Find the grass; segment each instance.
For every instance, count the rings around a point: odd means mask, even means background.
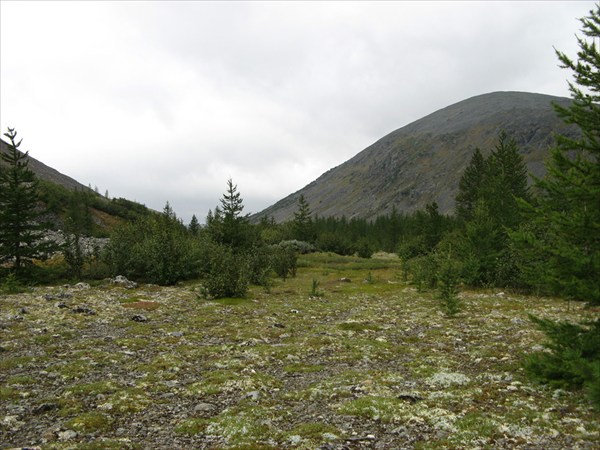
[[[263,449],[336,447],[377,444],[382,448],[492,448],[496,446],[542,448],[592,448],[600,438],[600,418],[579,392],[559,391],[531,383],[520,368],[521,358],[542,342],[543,336],[528,319],[528,314],[577,321],[593,317],[598,311],[552,298],[532,298],[510,294],[500,297],[492,290],[465,291],[460,294],[462,309],[452,320],[446,317],[434,292],[420,292],[399,278],[400,261],[392,258],[364,259],[324,254],[302,255],[297,277],[274,281],[270,293],[253,286],[245,299],[199,300],[194,284],[176,287],[141,286],[134,291],[104,284],[73,293],[71,304],[86,304],[98,313],[94,316],[73,314],[43,299],[43,295],[69,291],[64,287],[40,287],[34,292],[0,296],[0,320],[3,350],[0,360],[0,431],[9,448],[40,442],[40,429],[48,429],[55,423],[77,432],[77,436],[64,443],[56,433],[47,435],[44,448],[156,448],[175,442],[182,448]],[[146,302],[161,305],[137,311],[134,305]],[[22,307],[28,310],[21,321],[11,320]],[[30,412],[46,403],[55,406],[34,415]],[[310,296],[313,280],[318,280],[319,296]],[[148,322],[132,322],[131,315],[142,313]],[[211,403],[209,410],[195,411],[198,403]],[[141,434],[135,426],[156,428]],[[352,441],[372,435],[376,441]]]

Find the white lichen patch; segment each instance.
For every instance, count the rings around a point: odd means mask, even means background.
[[[471,380],[469,377],[461,373],[455,372],[449,372],[441,371],[443,372],[438,372],[433,375],[426,380],[426,383],[433,387],[442,388],[446,388],[457,385],[460,386],[464,385],[470,382]]]

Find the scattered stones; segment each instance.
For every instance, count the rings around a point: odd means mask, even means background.
[[[37,415],[38,414],[43,414],[43,413],[51,411],[58,408],[59,406],[58,404],[54,403],[44,403],[32,409],[32,413]]]
[[[148,318],[146,316],[142,315],[135,315],[131,317],[130,320],[137,322],[147,322],[148,320]]]
[[[354,442],[367,441],[371,441],[375,440],[375,435],[371,434],[367,434],[369,435],[358,437],[350,437],[345,440],[348,442]]]
[[[125,277],[121,275],[119,275],[109,281],[113,284],[119,285],[127,289],[133,289],[138,287],[138,283],[129,280]]]
[[[59,440],[63,441],[67,441],[76,438],[78,434],[73,430],[64,430],[66,431],[59,432],[58,435]]]
[[[246,394],[245,394],[243,398],[246,399],[250,399],[255,401],[259,399],[261,396],[261,395],[260,391],[252,391]]]
[[[216,409],[216,406],[210,403],[200,402],[194,408],[194,412],[198,413],[199,412],[210,412]]]
[[[96,312],[92,309],[86,306],[79,306],[74,308],[73,307],[72,312],[75,313],[89,315],[96,315]]]
[[[410,393],[402,393],[397,396],[398,399],[406,401],[413,404],[424,399],[424,398],[418,395]]]
[[[90,285],[88,283],[80,282],[73,286],[74,289],[81,290],[88,290],[90,289]]]
[[[43,298],[48,301],[61,300],[69,299],[72,298],[72,294],[62,292],[64,293],[54,294],[47,294],[43,295]]]

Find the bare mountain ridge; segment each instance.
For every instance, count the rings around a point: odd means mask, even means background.
[[[70,177],[61,173],[55,169],[28,155],[28,166],[36,175],[40,179],[54,183],[73,191],[77,190],[82,191],[87,191],[89,188]],[[8,153],[9,146],[10,145],[0,138],[0,153]],[[4,163],[0,158],[0,164]]]
[[[475,148],[479,147],[485,157],[494,149],[499,132],[503,130],[516,140],[530,172],[537,177],[545,173],[544,163],[554,142],[554,133],[576,135],[579,131],[574,127],[565,125],[553,109],[552,103],[568,105],[571,99],[524,92],[495,92],[470,98],[437,111],[388,134],[344,163],[328,171],[302,189],[286,197],[251,218],[256,221],[265,216],[273,217],[277,222],[290,220],[296,210],[299,196],[303,194],[310,205],[312,213],[322,217],[358,217],[371,219],[391,212],[394,207],[400,212],[410,212],[422,208],[428,203],[436,201],[442,213],[452,212],[460,178],[469,162]]]

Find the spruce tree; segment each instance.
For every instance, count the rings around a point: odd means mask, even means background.
[[[529,190],[527,184],[527,176],[528,172],[522,156],[519,151],[516,141],[502,131],[498,137],[498,142],[486,162],[485,175],[482,187],[482,193],[486,203],[496,222],[500,227],[514,228],[521,222],[521,214],[518,206],[517,199],[530,200]]]
[[[518,204],[518,199],[530,200],[529,189],[527,183],[527,168],[515,141],[504,132],[500,132],[495,146],[488,158],[483,158],[479,149],[475,150],[470,163],[462,176],[456,201],[457,215],[462,221],[461,241],[459,247],[464,252],[463,257],[466,261],[463,276],[468,283],[479,285],[513,285],[518,283],[518,272],[513,258],[510,252],[510,245],[508,235],[509,230],[516,228],[523,220]]]
[[[456,198],[456,216],[464,221],[472,219],[477,202],[481,195],[481,190],[485,173],[485,160],[479,148],[476,148],[472,156],[469,164],[465,170],[459,182],[459,191]]]
[[[301,241],[305,241],[309,242],[314,239],[310,207],[303,194],[301,194],[298,201],[298,210],[294,214],[294,219],[292,225],[295,238]]]
[[[573,101],[568,107],[554,106],[557,113],[566,123],[577,125],[581,131],[580,136],[575,138],[564,135],[558,135],[548,163],[546,176],[535,183],[539,195],[536,202],[522,202],[523,209],[531,219],[530,225],[514,235],[515,244],[519,249],[525,265],[531,269],[534,262],[540,262],[539,271],[529,270],[529,282],[533,285],[555,294],[600,305],[600,52],[594,40],[600,39],[600,5],[596,5],[588,17],[581,19],[584,35],[591,38],[590,42],[578,37],[579,51],[575,62],[562,52],[556,51],[562,67],[573,71],[574,82],[568,82]]]
[[[28,152],[22,153],[18,148],[23,140],[15,142],[17,132],[13,128],[8,128],[8,132],[4,134],[10,141],[7,153],[2,153],[1,157],[3,164],[0,164],[0,261],[13,261],[13,266],[16,273],[20,273],[24,263],[28,262],[50,250],[50,245],[40,242],[40,240],[44,227],[41,223],[38,207],[38,193],[37,188],[38,182],[35,175],[28,166]]]
[[[220,242],[236,249],[246,248],[251,246],[250,227],[247,215],[241,214],[244,208],[242,196],[233,183],[232,179],[228,179],[227,184],[227,190],[220,201],[222,206],[220,210],[215,209],[214,219],[215,225],[220,226]],[[221,217],[219,221],[219,213]]]
[[[200,229],[200,225],[196,216],[193,214],[189,224],[188,226],[188,230],[189,230],[191,234],[195,236],[198,235]]]
[[[579,50],[577,61],[573,61],[560,51],[556,52],[562,67],[572,70],[575,83],[568,83],[573,101],[569,107],[554,106],[557,112],[566,123],[578,125],[582,134],[576,138],[559,135],[547,166],[546,176],[535,183],[540,194],[536,202],[521,202],[524,211],[531,221],[511,236],[527,271],[528,281],[539,288],[569,298],[587,301],[591,304],[600,305],[600,53],[595,41],[600,38],[600,5],[596,5],[588,17],[581,19],[584,35],[591,39],[590,43],[578,37]],[[591,402],[600,410],[600,318],[577,325],[532,317],[532,321],[544,332],[548,341],[546,345],[548,352],[540,352],[529,355],[525,362],[525,368],[529,375],[543,382],[562,387],[583,388]]]

